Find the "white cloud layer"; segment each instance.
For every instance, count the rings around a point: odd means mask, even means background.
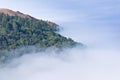
[[[64,51],[61,55],[58,56],[54,51],[48,51],[43,53],[44,54],[46,54],[46,55],[41,55],[42,53],[25,55],[20,58],[15,59],[12,63],[9,64],[5,67],[0,69],[0,79],[3,80],[57,80],[89,80],[119,80],[120,78],[119,76],[120,72],[120,57],[119,59],[120,54],[115,50],[103,49],[92,48],[84,50],[80,50],[79,48],[75,48],[73,49]],[[45,53],[48,53],[48,52],[52,55],[48,55]]]

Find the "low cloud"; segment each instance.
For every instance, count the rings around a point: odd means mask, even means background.
[[[67,49],[63,51],[59,54],[54,50],[48,50],[44,52],[39,52],[28,54],[26,54],[21,57],[15,59],[11,62],[5,66],[0,68],[0,79],[3,80],[10,80],[8,79],[15,80],[89,80],[118,80],[120,79],[119,75],[120,71],[120,57],[119,59],[120,54],[115,50],[103,49],[89,48],[82,50],[78,48],[73,48],[71,49]]]

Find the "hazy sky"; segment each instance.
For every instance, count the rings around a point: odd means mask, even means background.
[[[83,42],[86,44],[90,43],[87,41],[91,38],[95,39],[93,40],[90,40],[91,44],[95,42],[100,43],[96,39],[101,39],[101,43],[106,40],[106,41],[118,45],[120,44],[120,22],[120,0],[20,0],[18,1],[14,0],[10,1],[6,0],[0,0],[0,7],[3,8],[8,8],[16,11],[20,11],[26,14],[29,14],[37,18],[41,19],[50,20],[57,23],[58,24],[63,27],[64,31],[60,33],[66,35],[64,36],[72,37],[74,40]],[[79,37],[76,37],[78,33],[79,35],[80,33]],[[113,44],[111,44],[112,47]],[[101,35],[102,34],[104,35]]]
[[[12,0],[13,1],[7,0],[0,0],[0,7],[3,8],[7,8],[15,10],[18,10],[27,14],[31,14],[31,15],[36,17],[39,18],[54,20],[56,20],[57,19],[58,21],[68,19],[66,20],[73,19],[80,20],[80,17],[83,21],[87,16],[87,19],[98,20],[103,20],[107,22],[107,23],[111,22],[110,23],[114,21],[114,23],[112,24],[118,23],[120,19],[119,14],[120,16],[120,10],[119,12],[120,6],[120,1],[118,0],[87,0],[18,0],[20,1]]]
[[[7,0],[0,0],[0,7],[3,8],[8,8],[16,11],[20,11],[26,14],[30,14],[30,15],[35,17],[41,19],[49,20],[55,22],[65,29],[60,33],[62,34],[65,36],[66,36],[70,37],[79,42],[82,42],[86,44],[91,44],[95,43],[98,45],[101,45],[96,43],[100,43],[103,45],[103,41],[104,43],[108,42],[111,43],[111,46],[115,45],[116,46],[120,45],[120,5],[120,0],[18,0],[20,1],[12,0],[13,1]],[[78,37],[76,37],[77,35]],[[99,42],[98,40],[99,38]],[[78,35],[79,33],[79,36]],[[93,39],[90,39],[91,38]]]

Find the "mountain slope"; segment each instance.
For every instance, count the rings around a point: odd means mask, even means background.
[[[75,42],[71,39],[69,37],[69,39],[60,35],[54,32],[58,30],[58,25],[54,23],[46,21],[36,19],[28,15],[26,15],[22,13],[17,11],[18,12],[11,11],[13,10],[5,9],[0,9],[0,50],[12,50],[20,47],[31,46],[35,46],[41,48],[56,47],[60,47],[73,46],[77,44],[77,42]]]
[[[26,18],[33,19],[39,20],[29,15],[21,13],[20,11],[15,11],[8,9],[4,8],[0,8],[0,13],[1,13],[11,16],[18,16],[22,18]],[[49,21],[44,21],[47,22],[49,25],[54,26],[59,26],[57,24]]]
[[[22,18],[33,18],[31,16],[24,14],[18,11],[16,11],[16,12],[9,9],[0,8],[0,13],[2,13],[6,14],[10,16],[18,16]]]

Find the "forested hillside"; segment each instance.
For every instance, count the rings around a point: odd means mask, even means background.
[[[58,26],[57,25],[46,21],[40,20],[33,18],[25,18],[18,16],[11,16],[7,14],[1,13],[0,14],[0,51],[3,50],[10,50],[18,48],[24,46],[24,47],[27,46],[33,46],[33,45],[40,48],[45,48],[54,46],[57,47],[63,47],[76,45],[77,43],[72,40],[72,39],[64,37],[54,31],[57,31],[58,30]]]

